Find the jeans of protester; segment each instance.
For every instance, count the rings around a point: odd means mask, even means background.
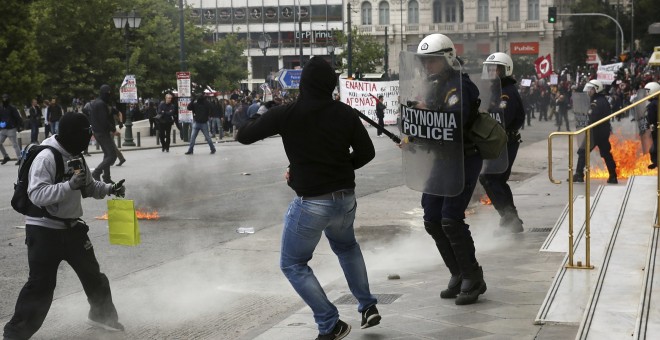
[[[3,145],[6,139],[9,138],[16,153],[17,159],[20,159],[21,151],[18,145],[17,138],[17,131],[14,127],[13,129],[0,129],[0,151],[4,157],[9,157]]]
[[[171,131],[173,123],[159,123],[158,126],[158,137],[160,141],[162,150],[169,150],[171,141]]]
[[[222,122],[220,117],[214,117],[209,120],[210,124],[210,130],[211,134],[215,135],[219,135],[220,140],[222,137],[223,131]]]
[[[100,270],[93,247],[87,234],[88,227],[83,224],[67,229],[53,229],[28,224],[25,228],[29,270],[29,278],[20,292],[16,303],[14,315],[4,327],[4,337],[12,339],[28,339],[39,330],[50,308],[55,290],[59,264],[64,260],[70,265],[79,278],[91,308],[89,313],[99,320],[118,320],[117,312],[113,303],[108,279]]]
[[[57,134],[59,131],[59,119],[58,121],[52,122],[50,124],[50,132],[53,134]]]
[[[343,199],[337,198],[333,200],[309,200],[297,197],[291,202],[285,217],[282,239],[280,265],[281,269],[295,290],[312,310],[320,334],[326,334],[331,332],[339,318],[337,307],[330,302],[308,263],[323,233],[325,233],[331,248],[338,258],[350,290],[358,302],[358,311],[361,312],[377,303],[376,299],[370,292],[365,262],[359,245],[356,240],[353,225],[357,207],[354,193],[344,195]]]
[[[193,122],[192,132],[188,152],[192,152],[194,148],[196,138],[200,130],[201,131],[210,147],[211,151],[215,151],[215,147],[211,138],[209,134],[208,127],[208,123],[201,123]]]
[[[113,165],[117,158],[117,155],[115,151],[115,146],[110,133],[106,132],[94,132],[94,136],[96,141],[101,148],[103,152],[103,159],[99,165],[93,171],[92,175],[97,178],[102,174],[103,180],[107,181],[111,180],[110,167]]]
[[[37,121],[30,121],[31,133],[31,143],[38,143],[39,126],[39,122]]]

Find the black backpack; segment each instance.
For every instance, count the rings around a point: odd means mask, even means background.
[[[34,159],[42,151],[48,149],[54,154],[56,165],[56,183],[61,182],[64,176],[64,169],[63,158],[61,154],[56,148],[45,145],[29,144],[22,150],[17,180],[14,186],[14,193],[11,200],[12,207],[19,213],[32,217],[46,217],[57,220],[66,221],[66,219],[55,217],[48,213],[45,208],[34,205],[29,199],[27,191],[28,187],[29,171]]]

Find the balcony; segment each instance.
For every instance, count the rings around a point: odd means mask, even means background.
[[[419,31],[419,26],[418,24],[414,24],[412,25],[406,25],[405,28],[406,32],[408,32],[415,33]]]
[[[373,29],[373,26],[369,25],[358,26],[360,27],[358,29],[360,33],[368,33],[368,34],[372,33]]]
[[[486,31],[491,30],[490,23],[488,22],[483,22],[485,23],[478,22],[480,23],[475,23],[474,26],[476,31]]]

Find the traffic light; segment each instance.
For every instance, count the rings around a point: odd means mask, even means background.
[[[552,23],[552,24],[556,23],[557,11],[557,7],[548,7],[548,23]]]

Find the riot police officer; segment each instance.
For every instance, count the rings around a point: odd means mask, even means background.
[[[591,143],[589,153],[597,146],[601,156],[604,160],[609,173],[608,184],[617,184],[616,164],[611,153],[611,145],[609,141],[609,137],[611,130],[611,126],[609,121],[598,125],[593,128],[591,136]],[[589,118],[588,123],[591,124],[608,116],[612,113],[610,105],[603,91],[604,87],[601,81],[595,79],[589,81],[585,86],[583,91],[587,93],[591,98],[591,102],[588,114]],[[578,150],[578,159],[576,168],[576,172],[573,177],[573,182],[584,182],[584,176],[585,158],[587,155],[584,143]]]
[[[519,217],[514,203],[511,189],[507,182],[510,176],[512,167],[516,157],[521,140],[519,129],[524,126],[525,118],[525,112],[521,97],[515,85],[517,81],[512,77],[513,63],[511,57],[504,53],[498,52],[492,54],[483,62],[484,68],[484,73],[496,73],[497,79],[501,84],[501,99],[499,103],[499,108],[503,115],[504,125],[508,138],[507,147],[508,165],[505,171],[501,173],[487,173],[480,175],[479,180],[495,208],[501,217],[499,224],[501,228],[498,233],[505,232],[518,233],[523,231],[522,221]]]
[[[651,148],[649,152],[650,154],[650,159],[651,163],[648,167],[649,169],[653,169],[657,168],[657,131],[658,127],[657,124],[658,100],[657,96],[651,99],[646,107],[646,116],[648,125],[651,130],[652,141],[653,143]],[[656,82],[650,82],[643,87],[648,91],[648,95],[656,93],[660,90],[660,84]]]
[[[451,274],[447,289],[441,291],[441,298],[454,298],[457,305],[471,304],[477,301],[479,295],[484,293],[487,287],[483,279],[483,271],[476,259],[474,243],[468,225],[464,222],[466,210],[473,192],[483,163],[482,159],[473,146],[467,148],[462,144],[471,145],[469,141],[458,140],[458,155],[442,148],[457,142],[445,135],[445,140],[426,140],[424,147],[441,149],[436,154],[444,153],[444,157],[435,162],[429,171],[430,175],[420,191],[424,192],[420,201],[424,211],[424,223],[426,231],[432,236],[444,262]],[[444,117],[456,115],[460,123],[452,133],[464,140],[462,129],[470,120],[470,116],[474,114],[478,105],[479,90],[466,74],[461,73],[453,42],[444,34],[431,34],[420,42],[415,56],[422,65],[422,71],[427,77],[421,80],[428,84],[428,92],[420,94],[423,98],[409,109],[420,113],[435,114]],[[456,192],[430,190],[429,181],[446,181],[450,185],[460,183]],[[454,160],[459,159],[463,164],[454,164],[458,172],[443,171],[443,166],[447,166],[448,159]],[[445,132],[452,124],[446,124]]]

